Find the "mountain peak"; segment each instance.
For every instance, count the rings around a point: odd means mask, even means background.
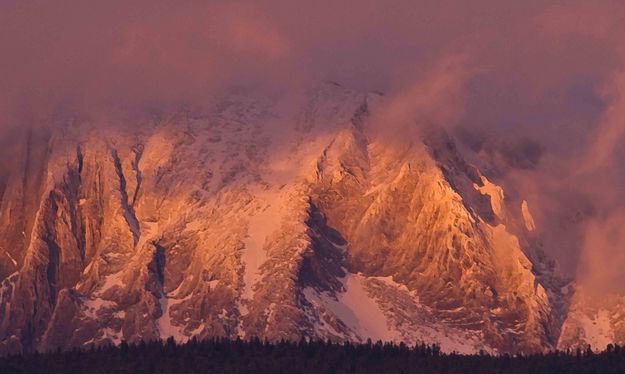
[[[0,339],[3,352],[79,347],[173,337],[178,341],[215,336],[297,340],[301,338],[360,342],[372,339],[440,344],[445,351],[526,352],[554,348],[559,335],[559,312],[563,297],[548,274],[535,275],[536,259],[526,254],[527,239],[514,228],[528,223],[526,204],[523,217],[508,214],[505,192],[464,159],[442,127],[425,129],[421,139],[394,146],[368,131],[379,117],[372,114],[383,100],[335,85],[324,85],[317,89],[282,99],[229,96],[203,115],[173,115],[147,125],[111,130],[100,128],[70,136],[30,140],[24,146],[26,163],[8,180],[0,207],[3,230],[0,236],[1,290]]]

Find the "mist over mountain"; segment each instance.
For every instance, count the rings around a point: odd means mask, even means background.
[[[94,5],[73,0],[24,2],[9,0],[0,5],[0,138],[0,303],[0,339],[3,353],[75,347],[173,337],[181,341],[196,337],[328,338],[336,341],[376,339],[440,344],[445,351],[526,352],[625,342],[622,273],[625,245],[622,159],[625,154],[624,5],[617,1],[507,4],[495,1],[297,2],[279,1],[111,1]]]

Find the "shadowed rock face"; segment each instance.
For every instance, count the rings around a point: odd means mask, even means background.
[[[181,112],[156,123],[118,128],[58,127],[49,133],[32,133],[19,140],[18,165],[3,185],[0,212],[0,349],[2,353],[77,347],[173,337],[182,342],[193,336],[259,337],[271,340],[310,338],[358,341],[375,339],[441,344],[444,350],[466,352],[481,350],[505,352],[534,351],[556,348],[568,300],[562,293],[563,284],[534,243],[540,242],[524,227],[520,206],[511,206],[502,190],[465,161],[445,133],[438,130],[424,131],[424,141],[393,143],[369,135],[368,101],[373,97],[328,84],[286,102],[242,96],[228,97],[203,116]]]

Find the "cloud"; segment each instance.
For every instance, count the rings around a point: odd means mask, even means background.
[[[178,106],[185,103],[199,104],[226,86],[266,84],[288,78],[288,62],[290,48],[287,33],[281,32],[264,12],[253,5],[216,2],[133,1],[129,2],[116,0],[95,4],[71,0],[64,0],[53,3],[42,1],[3,3],[0,19],[0,45],[5,53],[0,65],[0,81],[5,89],[0,98],[4,111],[30,116],[40,113],[42,118],[60,110],[71,112],[91,112],[95,110],[130,109],[147,106]]]
[[[405,140],[418,135],[422,126],[447,126],[451,127],[459,121],[464,115],[464,90],[467,80],[472,74],[473,69],[465,53],[442,55],[440,59],[414,70],[411,75],[405,77],[404,82],[396,87],[391,94],[386,97],[384,105],[374,112],[375,116],[370,122],[375,126],[372,130],[382,135],[391,137],[397,140]]]
[[[590,139],[590,144],[583,159],[580,163],[579,173],[588,173],[598,169],[603,169],[607,167],[617,167],[614,156],[618,149],[623,147],[625,138],[625,70],[621,70],[613,74],[612,78],[602,91],[603,96],[608,105],[601,117],[599,124],[592,132]]]
[[[577,282],[583,286],[586,292],[593,295],[604,295],[608,293],[625,293],[625,286],[623,282],[623,264],[625,264],[625,251],[623,245],[625,241],[625,212],[612,212],[606,217],[590,221],[585,227],[584,238],[584,247],[577,275]]]

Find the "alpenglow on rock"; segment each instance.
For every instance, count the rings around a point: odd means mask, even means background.
[[[508,199],[504,190],[464,160],[445,131],[432,128],[416,141],[393,142],[368,130],[376,126],[372,113],[386,98],[329,84],[282,100],[235,94],[215,103],[212,110],[199,114],[185,111],[127,126],[61,124],[49,127],[54,130],[26,132],[17,145],[16,166],[0,188],[0,350],[2,354],[172,338],[178,341],[215,336],[298,340],[302,338],[360,342],[371,340],[436,343],[446,351],[531,352],[557,348],[570,294],[541,250],[536,226],[526,224],[531,207],[523,200]]]

